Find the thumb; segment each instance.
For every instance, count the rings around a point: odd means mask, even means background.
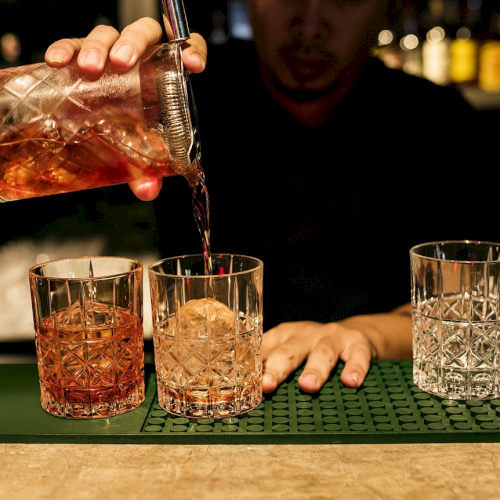
[[[162,186],[162,177],[146,177],[141,179],[130,182],[129,185],[132,191],[139,200],[144,201],[151,201],[156,198],[159,194]]]

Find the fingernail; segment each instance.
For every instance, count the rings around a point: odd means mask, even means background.
[[[275,381],[273,376],[269,374],[264,374],[263,377],[263,385],[267,385],[271,386],[275,385]]]
[[[52,54],[50,56],[50,62],[55,63],[60,63],[64,61],[65,56],[65,52],[61,50],[57,50]]]
[[[99,66],[100,62],[100,56],[98,52],[94,50],[92,50],[85,56],[84,63],[87,65]]]
[[[356,373],[352,373],[351,375],[351,379],[357,386],[359,382],[359,375]]]
[[[204,65],[204,61],[202,57],[198,54],[196,53],[194,53],[190,55],[190,57],[192,60],[192,61],[196,62],[197,66],[201,69],[202,69]]]
[[[122,62],[127,63],[130,61],[134,53],[134,50],[132,46],[128,45],[124,45],[120,47],[119,47],[115,53],[113,54],[115,58],[120,59]]]
[[[308,382],[312,385],[318,384],[317,383],[317,379],[316,375],[312,374],[308,374],[301,377],[301,381],[304,382],[304,381]]]

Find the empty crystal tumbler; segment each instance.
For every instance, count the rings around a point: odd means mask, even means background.
[[[239,415],[252,410],[262,402],[262,375],[261,344],[263,328],[262,305],[263,263],[256,258],[237,255],[212,255],[213,275],[205,274],[205,255],[197,255],[168,258],[149,265],[153,326],[153,334],[157,383],[158,401],[163,409],[175,415],[193,418],[221,418]]]
[[[464,400],[499,398],[499,339],[499,323],[500,301],[499,295],[500,263],[500,243],[473,241],[444,241],[420,244],[410,249],[411,269],[411,294],[413,325],[413,375],[415,384],[424,391],[444,398]]]
[[[82,257],[47,262],[32,267],[29,271],[42,408],[50,414],[62,417],[78,419],[88,419],[109,417],[125,413],[137,407],[144,401],[145,393],[144,368],[144,347],[142,319],[142,300],[143,264],[137,260],[117,257]]]
[[[108,62],[101,76],[93,78],[80,72],[74,61],[64,68],[52,68],[43,63],[0,70],[0,202],[107,186],[133,181],[144,176],[153,177],[183,175],[193,187],[197,181],[201,163],[196,111],[187,73],[183,69],[181,49],[179,43],[169,42],[149,49],[131,71],[123,72]]]

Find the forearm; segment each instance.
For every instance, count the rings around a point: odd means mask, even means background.
[[[338,323],[347,327],[361,331],[369,340],[372,344],[376,359],[410,359],[412,356],[412,333],[411,304],[408,303],[388,313],[380,313],[374,314],[353,316]]]

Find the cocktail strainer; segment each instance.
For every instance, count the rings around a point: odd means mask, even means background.
[[[162,128],[162,137],[169,151],[170,156],[174,162],[177,173],[186,177],[191,184],[195,183],[198,179],[192,177],[191,172],[198,172],[201,159],[198,120],[193,94],[188,75],[183,66],[181,43],[190,37],[184,6],[182,0],[161,0],[165,26],[169,43],[165,50],[175,51],[175,67],[162,73],[158,78],[157,83],[158,96],[160,108],[160,117],[159,121]]]

